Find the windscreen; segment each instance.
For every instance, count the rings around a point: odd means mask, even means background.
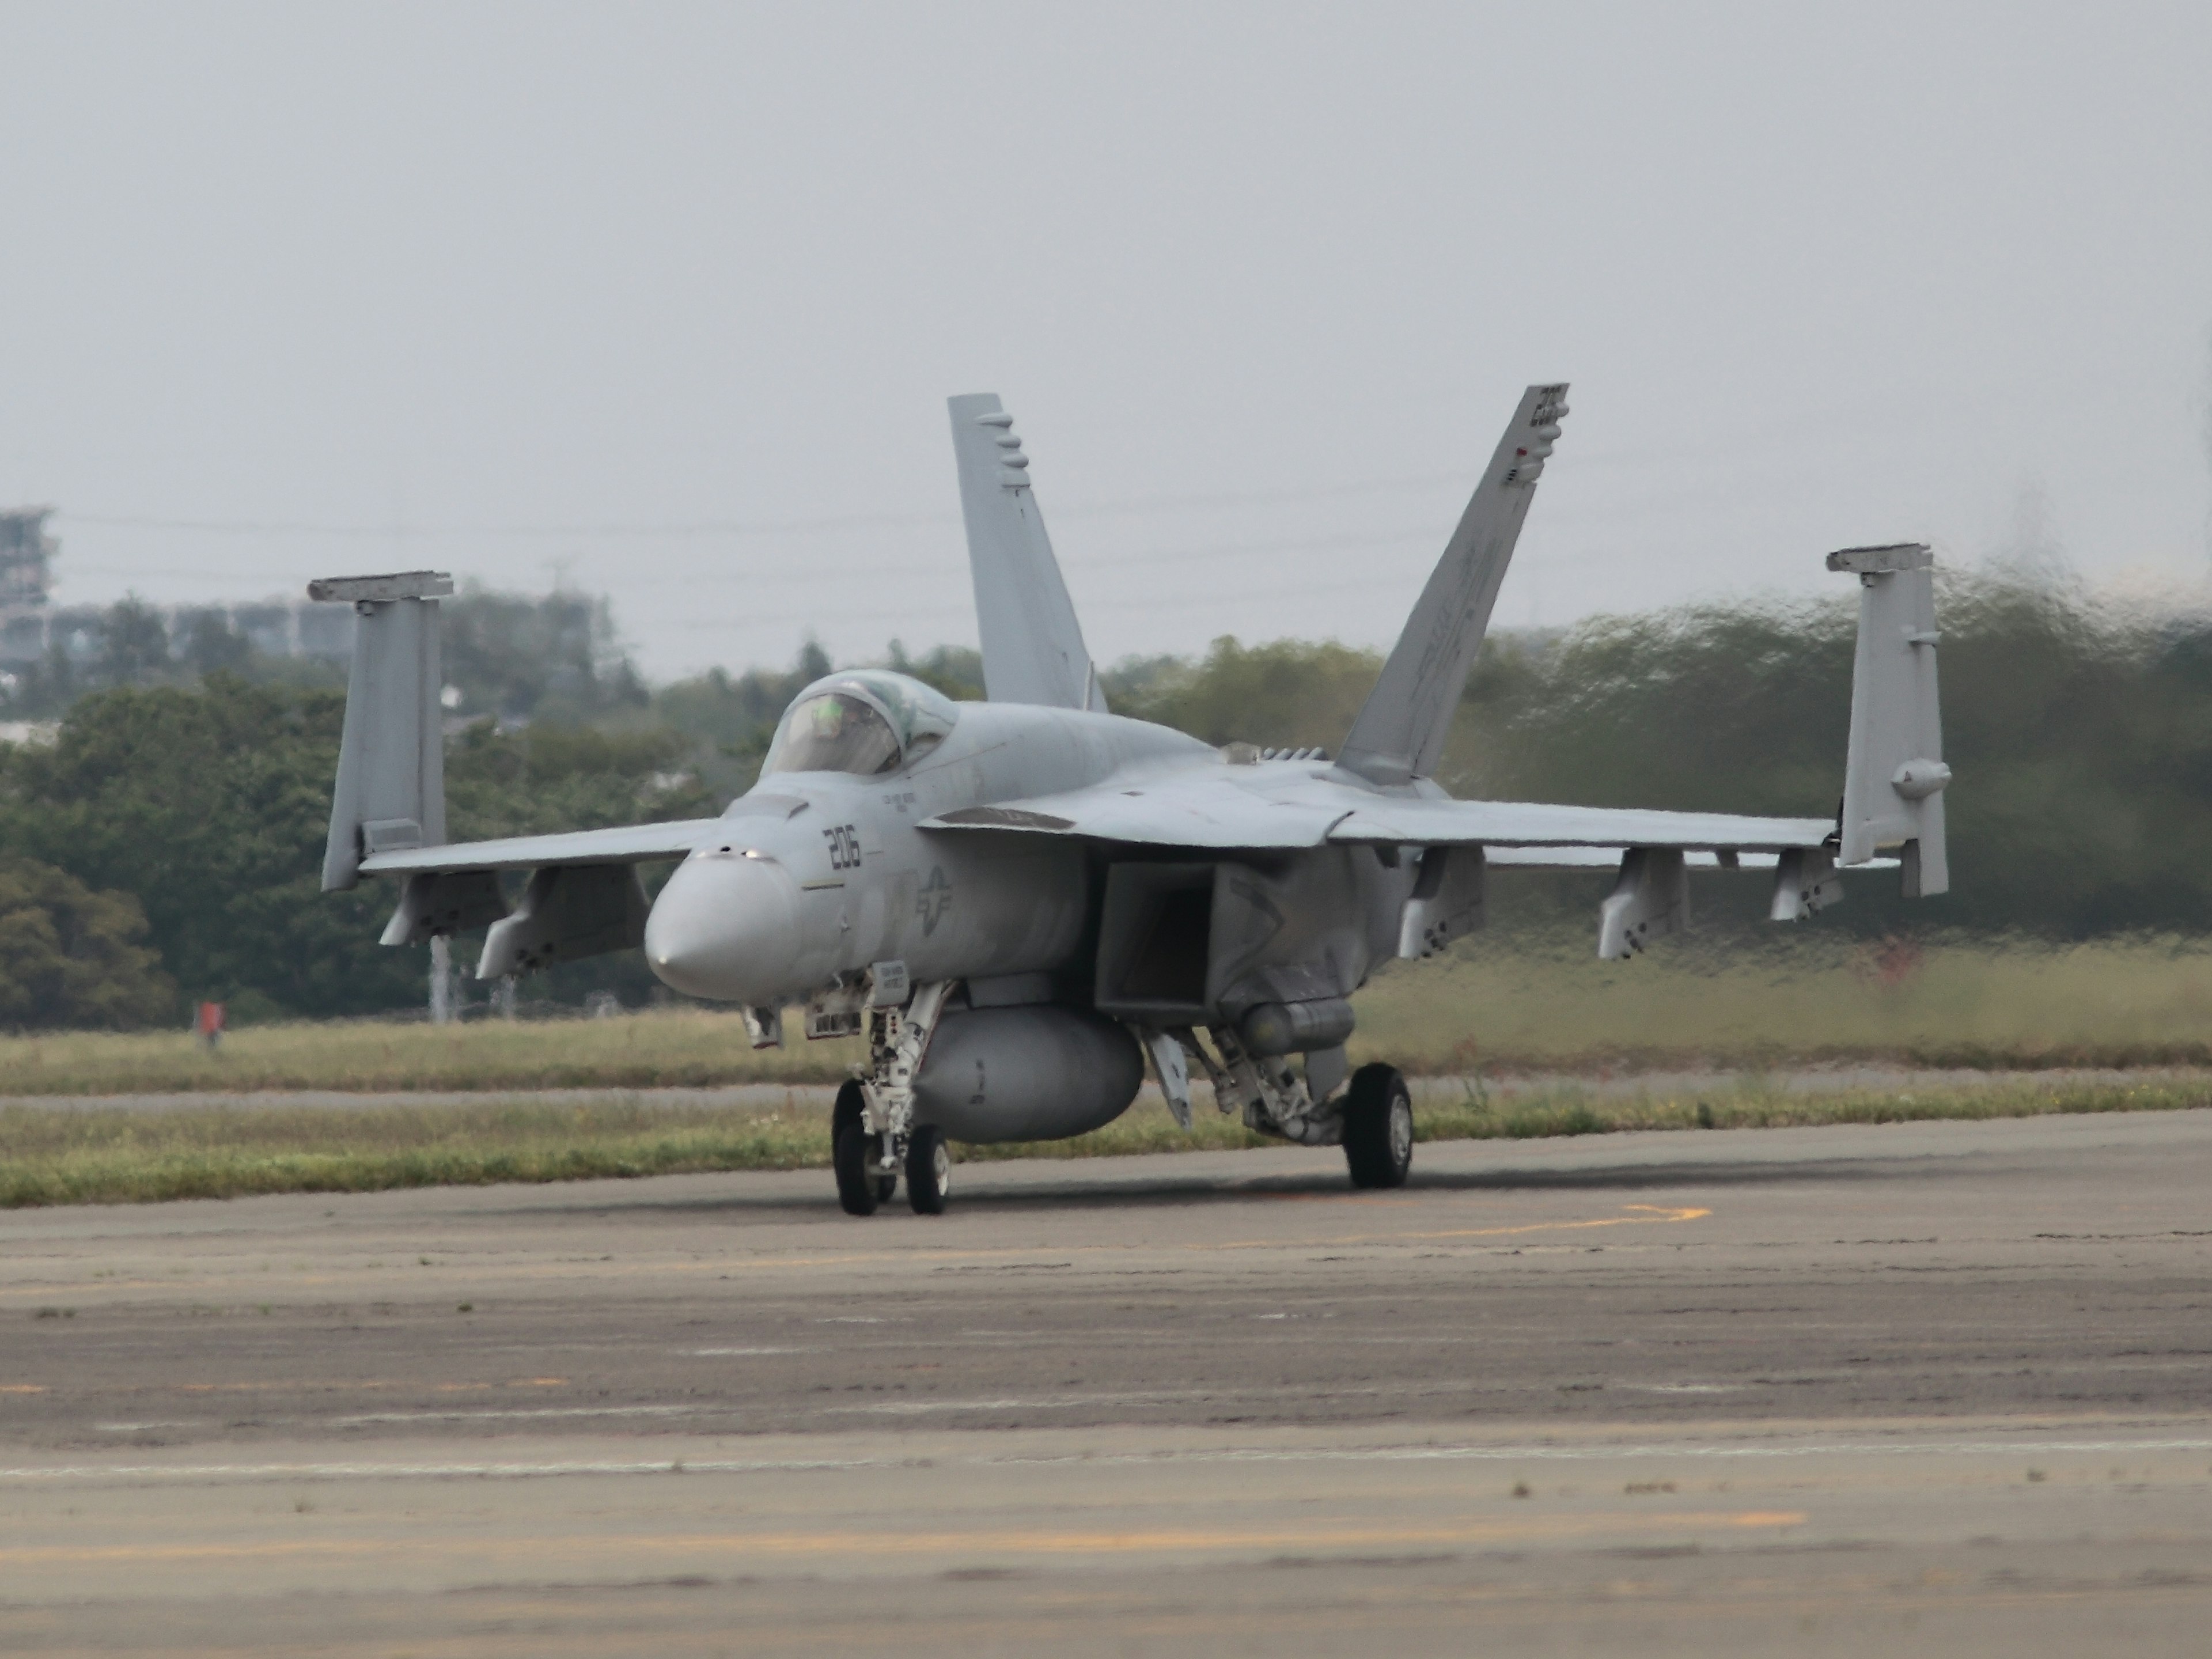
[[[866,775],[894,770],[901,760],[898,740],[881,714],[860,699],[831,691],[810,697],[793,706],[782,738],[765,764],[764,773],[831,771]]]

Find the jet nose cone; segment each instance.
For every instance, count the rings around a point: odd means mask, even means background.
[[[644,944],[647,960],[656,975],[673,988],[697,997],[757,1005],[775,1003],[789,989],[800,944],[798,887],[781,863],[738,853],[696,854],[678,867],[660,892],[647,921]]]

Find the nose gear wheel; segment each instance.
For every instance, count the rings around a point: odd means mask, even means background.
[[[841,1085],[833,1113],[833,1158],[841,1205],[849,1213],[866,1216],[892,1199],[903,1172],[912,1206],[918,1214],[941,1214],[950,1183],[951,1158],[941,1133],[933,1126],[915,1126],[915,1082],[957,981],[934,981],[913,987],[909,996],[902,971],[893,991],[872,984],[869,994],[901,996],[904,1006],[868,1004],[864,1013],[871,1056],[866,1072]]]
[[[882,1200],[878,1178],[868,1167],[872,1150],[872,1138],[856,1123],[846,1125],[836,1132],[833,1142],[833,1164],[840,1204],[847,1213],[860,1216],[872,1214]]]
[[[924,1125],[914,1132],[906,1154],[905,1169],[909,1202],[915,1214],[933,1215],[943,1213],[949,1191],[951,1166],[949,1148],[940,1130],[933,1125]]]

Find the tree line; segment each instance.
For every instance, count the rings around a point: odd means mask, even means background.
[[[187,677],[166,656],[138,680],[103,685],[68,702],[52,744],[0,745],[0,1026],[132,1025],[179,1019],[191,1000],[213,997],[248,1018],[364,1013],[421,1004],[424,953],[375,945],[393,896],[383,884],[324,896],[318,877],[343,708],[343,688],[237,662]],[[2212,872],[2195,855],[2212,821],[2212,617],[2115,610],[2064,584],[1988,572],[1946,574],[1940,605],[1954,892],[1907,907],[1881,877],[1853,879],[1849,903],[1820,925],[1863,933],[1947,927],[2069,940],[2136,929],[2197,933],[2212,927]],[[1464,696],[1440,779],[1462,795],[1804,815],[1832,811],[1841,785],[1856,611],[1847,602],[1797,607],[1715,605],[1596,620],[1559,633],[1498,635],[1486,647]],[[448,726],[449,830],[458,840],[709,814],[750,785],[783,707],[830,662],[812,645],[787,669],[711,673],[653,690],[591,631],[552,651],[532,599],[488,594],[452,619],[448,659],[470,683]],[[1112,707],[1214,741],[1331,747],[1340,742],[1380,667],[1376,654],[1332,643],[1220,639],[1201,657],[1131,659],[1102,676]],[[546,984],[557,997],[608,988],[636,1001],[652,983],[634,954],[557,969]],[[959,698],[982,694],[974,651],[945,646],[915,657],[895,641],[888,660]],[[1582,876],[1516,883],[1525,915],[1592,902],[1605,878]],[[1739,882],[1711,910],[1723,924],[1754,914],[1764,896]]]

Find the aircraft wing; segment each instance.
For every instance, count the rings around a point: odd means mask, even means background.
[[[1765,854],[1820,845],[1834,830],[1833,820],[1771,818],[1705,813],[1376,795],[1304,773],[1284,778],[1234,779],[1224,770],[961,809],[925,821],[921,828],[948,830],[984,829],[1081,837],[1127,844],[1229,850],[1313,848],[1333,842],[1402,846],[1480,845],[1502,848],[1626,848],[1638,847]]]
[[[680,859],[728,829],[723,818],[705,818],[409,848],[372,854],[360,860],[360,872],[368,875],[532,869],[546,866],[635,863],[645,860]]]
[[[1511,848],[1650,848],[1777,853],[1787,848],[1818,847],[1836,830],[1833,819],[1766,817],[1654,810],[1606,808],[1519,802],[1382,798],[1363,805],[1330,827],[1331,842],[1387,845],[1480,845]]]
[[[1617,846],[1535,848],[1492,847],[1486,849],[1486,863],[1492,867],[1552,871],[1618,871],[1623,848]],[[1735,861],[1733,866],[1723,865],[1721,854],[1692,849],[1684,854],[1687,868],[1710,870],[1730,867],[1748,870],[1771,870],[1778,865],[1779,854],[1758,852],[1729,854]]]
[[[1224,850],[1308,848],[1325,845],[1331,827],[1347,814],[1358,797],[1309,775],[1233,781],[1222,770],[1115,783],[1054,795],[960,809],[923,821],[924,830],[994,830],[1086,838],[1129,844]]]

